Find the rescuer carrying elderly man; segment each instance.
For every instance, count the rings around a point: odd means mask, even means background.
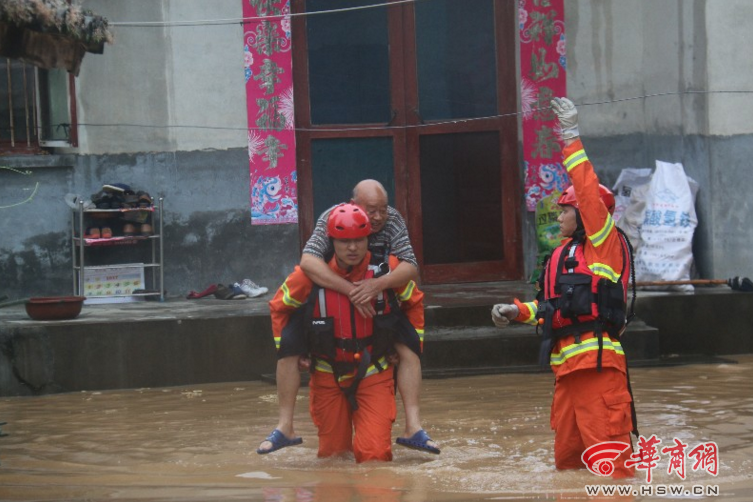
[[[555,387],[550,420],[555,435],[554,456],[557,469],[585,468],[583,453],[590,447],[607,441],[625,445],[609,472],[601,472],[616,478],[633,477],[634,469],[624,464],[632,455],[630,432],[637,432],[625,354],[619,340],[627,321],[627,293],[632,264],[630,244],[619,232],[612,217],[615,206],[614,196],[609,189],[600,184],[579,138],[577,109],[568,98],[555,98],[551,103],[562,129],[564,165],[572,184],[557,201],[562,210],[558,220],[563,239],[546,264],[539,300],[525,303],[515,299],[513,304],[498,304],[493,307],[492,320],[497,327],[504,328],[512,321],[536,325],[544,332],[540,357],[545,365],[547,360],[555,374]]]
[[[270,304],[273,331],[279,358],[308,354],[311,358],[310,411],[314,423],[318,429],[319,443],[318,457],[326,457],[352,451],[358,463],[371,460],[392,461],[391,428],[396,416],[395,390],[392,359],[397,341],[420,355],[422,348],[424,323],[423,294],[412,280],[397,288],[380,291],[372,304],[374,316],[363,315],[353,304],[348,296],[333,289],[319,287],[297,266],[277,292]],[[334,255],[327,265],[338,275],[353,283],[385,274],[399,265],[399,260],[390,254],[383,263],[372,265],[367,241],[372,229],[367,212],[358,205],[350,203],[337,205],[328,214],[327,233],[334,248]],[[276,428],[267,440],[275,449],[302,443],[301,438],[289,437]],[[291,399],[294,405],[297,386],[293,389],[277,383],[281,407]]]
[[[334,250],[332,240],[328,234],[328,220],[333,208],[328,209],[319,217],[314,230],[303,250],[300,265],[301,270],[318,286],[338,292],[348,297],[355,308],[363,317],[368,318],[375,316],[374,302],[381,291],[403,287],[418,278],[417,263],[403,218],[395,209],[388,205],[388,195],[382,184],[375,180],[368,179],[360,182],[354,187],[351,201],[365,210],[371,225],[371,233],[368,237],[368,248],[372,265],[387,264],[387,256],[395,256],[398,260],[397,266],[390,266],[388,273],[377,274],[371,278],[352,281],[338,274],[328,264]],[[396,355],[391,356],[393,363],[400,363],[395,368],[398,389],[402,399],[405,412],[405,431],[396,441],[399,445],[434,454],[440,454],[438,446],[421,426],[419,399],[422,376],[421,371],[420,353],[397,340],[394,347]],[[308,360],[300,354],[285,353],[278,350],[278,359],[276,372],[279,401],[279,419],[275,432],[260,444],[257,453],[262,454],[270,453],[292,443],[300,444],[300,438],[296,437],[293,423],[295,400],[300,384],[300,370],[307,369]]]

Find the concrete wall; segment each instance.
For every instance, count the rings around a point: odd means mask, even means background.
[[[49,156],[5,157],[1,164],[31,171],[28,175],[0,169],[0,206],[11,206],[35,194],[29,203],[0,210],[0,293],[15,297],[64,294],[71,292],[70,212],[61,199],[68,192],[89,196],[105,183],[122,182],[165,198],[166,286],[169,293],[182,295],[216,282],[232,282],[246,277],[274,289],[298,260],[299,244],[297,225],[251,226],[249,211],[249,181],[243,77],[243,29],[239,23],[205,26],[115,26],[115,44],[106,46],[104,55],[87,54],[77,84],[80,147]],[[752,274],[753,228],[748,191],[753,129],[750,94],[692,93],[688,91],[749,90],[753,69],[742,57],[752,36],[740,19],[749,19],[753,6],[746,0],[580,0],[565,2],[568,46],[568,85],[570,98],[581,105],[581,130],[587,150],[605,184],[612,185],[623,167],[653,167],[655,159],[683,163],[688,174],[700,183],[697,207],[700,221],[694,245],[696,263],[703,278]],[[175,22],[241,18],[242,0],[132,0],[125,2],[86,0],[84,5],[114,22]],[[531,214],[523,213],[528,255],[533,255]]]
[[[201,290],[209,285],[251,279],[273,291],[299,259],[298,225],[251,226],[249,206],[249,179],[243,62],[243,30],[239,23],[213,26],[114,26],[115,44],[106,46],[103,55],[87,54],[76,82],[80,143],[77,149],[55,151],[62,155],[5,157],[2,164],[30,171],[29,176],[0,169],[0,207],[21,202],[38,189],[30,203],[0,210],[0,293],[15,297],[71,294],[72,288],[70,233],[71,212],[62,199],[69,192],[88,197],[106,183],[121,182],[165,199],[165,286],[169,295],[185,295],[191,290]],[[171,1],[133,0],[126,2],[90,0],[83,5],[113,22],[178,22],[215,19],[241,19],[242,0],[187,0]],[[106,252],[117,262],[142,261],[135,248],[119,248]]]
[[[740,58],[753,37],[741,19],[748,19],[753,12],[753,5],[747,1],[695,0],[613,1],[582,0],[575,2],[565,2],[568,49],[568,91],[574,102],[592,104],[581,108],[581,134],[590,157],[606,184],[612,185],[623,167],[654,167],[655,160],[683,163],[687,174],[700,183],[696,207],[700,223],[694,239],[694,253],[698,270],[702,277],[719,278],[753,273],[753,221],[748,194],[749,170],[753,125],[749,118],[753,109],[749,93],[707,93],[702,91],[750,90],[753,68],[741,62]]]
[[[131,124],[135,126],[106,127],[93,125],[80,127],[81,141],[77,154],[135,153],[157,151],[221,150],[247,147],[245,95],[243,65],[243,29],[239,23],[216,25],[198,24],[180,27],[176,23],[191,23],[202,20],[241,19],[242,0],[214,0],[210,2],[199,0],[131,0],[127,2],[88,0],[83,5],[115,22],[142,22],[159,24],[142,26],[114,26],[115,44],[106,47],[104,55],[87,55],[78,79],[79,121],[84,124]]]

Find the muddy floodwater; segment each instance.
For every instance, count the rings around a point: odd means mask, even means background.
[[[0,399],[0,420],[9,436],[0,438],[0,500],[163,500],[186,501],[229,500],[258,501],[368,501],[595,500],[584,492],[586,484],[624,485],[582,470],[559,472],[552,467],[553,434],[548,425],[553,382],[551,373],[467,377],[423,381],[422,408],[424,426],[441,445],[442,455],[434,456],[395,446],[393,463],[356,465],[352,459],[316,459],[317,438],[308,413],[308,390],[301,392],[296,411],[297,429],[305,444],[261,457],[254,450],[276,423],[275,386],[262,382],[242,382],[175,387],[92,392]],[[631,373],[641,435],[661,438],[663,447],[679,439],[691,447],[713,441],[718,447],[718,474],[714,476],[704,469],[692,470],[689,458],[685,480],[667,472],[668,456],[662,456],[648,484],[645,470],[626,483],[645,492],[623,498],[601,494],[600,500],[644,500],[661,498],[645,491],[647,487],[682,485],[688,490],[718,487],[714,500],[753,501],[753,356],[728,357],[734,362],[634,369]],[[400,413],[392,433],[395,438],[404,426]],[[672,499],[707,499],[682,493]]]

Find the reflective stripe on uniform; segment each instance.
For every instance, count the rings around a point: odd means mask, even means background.
[[[574,168],[584,162],[588,161],[588,156],[587,158],[584,148],[575,152],[566,158],[564,162],[567,171],[570,172]]]
[[[410,299],[416,287],[416,283],[412,280],[408,282],[408,283],[402,292],[399,293],[398,297],[400,301],[406,301]]]
[[[273,336],[276,349],[278,351],[280,350],[281,338],[281,336]]]
[[[331,365],[325,361],[317,358],[316,361],[315,370],[326,373],[334,373]],[[367,368],[364,378],[371,376],[380,372],[375,363]],[[386,357],[382,356],[377,362],[383,371],[389,367]],[[340,376],[338,381],[342,382],[355,376],[355,373]]]
[[[550,364],[553,366],[561,365],[571,358],[590,351],[598,351],[598,338],[592,338],[580,343],[574,343],[565,347],[559,352],[553,352],[550,357]],[[603,342],[603,351],[610,350],[619,355],[624,356],[624,352],[620,343],[604,335]]]
[[[416,329],[416,331],[419,336],[420,342],[423,343],[424,337],[424,329]]]
[[[600,230],[594,234],[588,236],[594,247],[598,247],[605,242],[609,234],[613,229],[615,225],[614,221],[611,215],[607,213],[607,218],[604,227]]]
[[[617,282],[619,279],[619,274],[615,273],[613,269],[607,265],[602,263],[595,263],[588,266],[588,267],[594,275],[606,278],[613,282]]]
[[[280,289],[283,291],[283,295],[282,300],[284,304],[290,307],[297,308],[301,307],[303,303],[297,300],[290,295],[290,293],[287,282],[283,283]]]
[[[532,301],[533,302],[526,302],[521,304],[527,307],[530,313],[529,317],[522,321],[523,323],[531,325],[537,325],[536,315],[538,308],[537,303]]]

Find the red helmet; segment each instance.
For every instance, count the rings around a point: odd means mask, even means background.
[[[342,203],[331,210],[328,220],[327,231],[329,237],[336,239],[355,239],[369,236],[371,232],[371,225],[368,217],[365,212],[360,206],[350,203]]]
[[[615,199],[613,193],[606,186],[599,184],[599,192],[602,200],[611,215],[613,214],[615,209]],[[557,201],[557,204],[562,205],[569,205],[578,209],[578,203],[575,194],[574,188],[572,185],[565,190]]]

